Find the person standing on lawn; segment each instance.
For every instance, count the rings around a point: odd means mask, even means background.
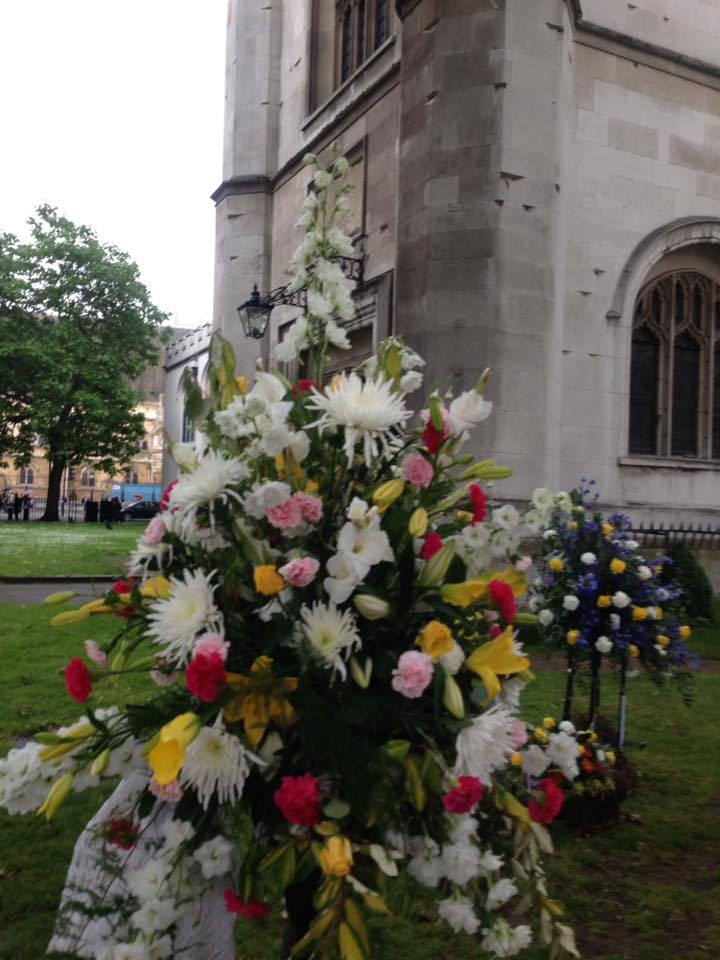
[[[19,522],[19,518],[22,507],[22,499],[19,493],[15,492],[13,500],[13,517],[16,522]]]
[[[30,492],[27,488],[24,492],[22,499],[23,509],[23,521],[29,521],[30,517],[30,510],[33,504],[33,499]]]

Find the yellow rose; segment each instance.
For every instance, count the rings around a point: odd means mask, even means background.
[[[682,625],[679,629],[679,636],[682,641],[686,642],[690,638],[691,634],[691,628],[687,625]]]
[[[614,533],[615,527],[611,523],[605,522],[603,525],[602,530],[605,537],[610,537]]]
[[[626,562],[617,558],[616,558],[611,561],[610,565],[610,569],[613,574],[618,575],[624,573],[627,567]]]
[[[327,840],[319,858],[322,870],[326,875],[336,877],[343,877],[349,874],[354,863],[351,844],[347,838],[340,836],[331,836]]]
[[[635,658],[639,657],[639,650],[637,646],[633,644],[631,644],[629,648],[629,650],[631,657]]]
[[[633,607],[632,612],[632,619],[637,622],[641,622],[647,619],[648,615],[648,610],[643,607]]]
[[[453,636],[451,630],[444,624],[436,620],[431,620],[416,637],[416,644],[421,648],[422,652],[430,656],[435,664],[440,658],[451,652],[454,648]]]
[[[657,637],[657,643],[663,647],[667,647],[670,643],[670,639],[665,635],[659,634]]]
[[[510,759],[512,765],[518,767],[522,765],[522,754],[515,752],[517,753],[513,753]]]
[[[612,606],[612,596],[608,595],[600,595],[597,600],[597,606],[601,608],[607,608]]]
[[[268,596],[273,596],[282,591],[285,587],[285,581],[278,573],[275,565],[262,565],[254,568],[254,581],[256,590],[263,595]]]
[[[549,736],[546,730],[541,727],[535,727],[534,733],[535,739],[544,744],[547,744],[549,741]]]
[[[543,727],[548,730],[554,729],[557,725],[555,718],[551,716],[546,716],[543,721]]]
[[[554,573],[559,573],[563,571],[565,566],[564,562],[562,559],[555,557],[550,560],[549,565],[550,570]]]
[[[574,629],[567,631],[566,636],[566,640],[568,644],[572,646],[576,645],[580,636],[579,630]]]
[[[616,762],[616,755],[614,751],[610,750],[605,752],[606,759],[611,766],[614,766]]]

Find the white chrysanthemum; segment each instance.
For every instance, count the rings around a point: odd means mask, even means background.
[[[550,735],[549,743],[546,749],[546,754],[551,761],[559,767],[568,780],[574,780],[578,775],[579,771],[577,762],[579,753],[577,741],[567,733],[559,732]]]
[[[301,614],[300,634],[315,655],[326,667],[338,672],[344,680],[347,674],[344,661],[361,645],[361,639],[357,629],[355,618],[350,610],[341,611],[333,604],[326,605],[316,602],[312,607],[302,606]]]
[[[195,640],[201,631],[223,632],[222,615],[215,605],[213,598],[214,587],[208,575],[202,570],[184,570],[182,581],[175,578],[170,578],[171,592],[168,599],[156,601],[150,608],[148,633],[156,644],[163,646],[163,655],[175,665],[184,666],[190,657]]]
[[[573,502],[569,494],[563,491],[561,491],[555,495],[555,507],[565,514],[569,514],[572,513],[574,506]]]
[[[497,769],[505,765],[507,759],[514,751],[512,734],[515,720],[512,713],[502,704],[497,704],[484,713],[472,720],[470,724],[461,730],[456,740],[457,758],[454,771],[457,776],[467,775],[477,777],[486,786],[490,784],[491,774]]]
[[[521,695],[527,684],[520,677],[514,676],[503,681],[501,693],[497,697],[498,702],[504,704],[507,709],[513,714],[517,714],[520,708]]]
[[[200,866],[203,877],[208,880],[228,874],[232,865],[232,854],[235,847],[225,837],[218,835],[200,846],[194,853],[194,858]]]
[[[533,507],[540,512],[547,513],[551,512],[554,505],[554,495],[553,491],[546,487],[534,489],[531,499]]]
[[[220,715],[212,727],[203,727],[198,735],[188,748],[180,777],[182,784],[194,789],[203,808],[207,809],[214,795],[220,804],[234,805],[241,798],[252,760],[261,765],[260,759],[246,749],[237,737],[227,733]]]
[[[520,925],[514,928],[503,918],[498,918],[491,929],[483,929],[484,938],[481,943],[481,947],[496,957],[501,958],[513,957],[529,946],[532,941],[532,933],[530,927],[526,925]]]
[[[298,359],[303,351],[309,347],[308,324],[307,317],[303,314],[290,328],[285,334],[282,341],[275,347],[275,359],[282,363],[291,363]]]
[[[438,905],[438,915],[456,932],[465,932],[471,935],[475,934],[480,923],[474,911],[472,903],[467,897],[457,896],[440,901]]]
[[[394,431],[405,424],[410,414],[404,403],[403,397],[393,392],[390,382],[376,380],[364,381],[355,373],[338,377],[322,394],[315,391],[308,405],[323,413],[315,425],[321,429],[329,426],[342,427],[345,431],[344,449],[349,462],[353,460],[356,445],[362,441],[365,462],[368,467],[378,455],[379,447],[385,450],[390,449]]]
[[[230,498],[239,499],[237,492],[231,489],[249,476],[249,468],[238,460],[225,458],[221,453],[210,451],[199,462],[195,469],[181,478],[171,492],[168,509],[172,511],[178,509],[182,515],[183,529],[194,528],[198,511],[205,507],[209,508],[211,524],[213,521],[213,506],[216,501],[226,502]]]

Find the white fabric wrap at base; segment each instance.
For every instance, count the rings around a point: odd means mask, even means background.
[[[101,898],[105,909],[111,908],[114,901],[128,901],[129,894],[119,866],[131,870],[139,869],[155,854],[162,825],[174,816],[171,804],[157,804],[147,819],[148,825],[132,850],[119,859],[115,871],[110,868],[107,845],[102,838],[102,828],[111,818],[128,816],[139,794],[147,784],[147,776],[136,773],[124,779],[83,830],[76,844],[61,900],[55,930],[47,951],[83,958],[98,958],[110,942],[127,942],[129,935],[128,924],[110,910],[107,916],[97,915]],[[207,892],[193,904],[184,904],[182,917],[176,928],[174,957],[190,960],[235,960],[234,916],[226,911],[223,893],[232,883],[232,877],[219,877]]]

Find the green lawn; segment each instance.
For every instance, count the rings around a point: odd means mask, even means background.
[[[130,552],[145,528],[144,523],[132,522],[116,525],[110,530],[99,524],[44,523],[35,521],[28,523],[0,523],[0,577],[45,576],[65,576],[115,574],[122,573]]]
[[[565,902],[586,960],[695,960],[720,956],[720,762],[720,672],[707,671],[696,677],[694,705],[688,709],[670,689],[659,691],[642,676],[631,683],[630,756],[637,768],[639,787],[625,807],[634,817],[611,830],[588,837],[573,836],[561,827],[555,831],[558,854],[550,863],[552,894]],[[102,798],[95,792],[72,798],[51,825],[33,816],[0,818],[0,960],[39,960],[43,955],[75,838]],[[0,607],[0,648],[4,671],[4,694],[0,701],[1,750],[11,737],[74,718],[79,710],[66,694],[58,672],[71,656],[81,652],[84,637],[102,638],[117,622],[105,617],[62,629],[46,626],[53,611],[45,607]],[[383,927],[383,943],[374,956],[387,960],[435,960],[444,955],[463,960],[479,960],[478,946],[465,938],[454,937],[435,918],[433,905],[415,900],[408,917]],[[240,921],[238,960],[278,960],[277,920],[256,925]],[[558,671],[540,673],[526,695],[526,716],[533,720],[560,709],[563,677]],[[610,708],[615,700],[614,679],[608,677],[604,700]],[[119,684],[104,696],[122,699],[133,691]],[[523,955],[528,960],[546,960],[546,952],[536,948]]]

